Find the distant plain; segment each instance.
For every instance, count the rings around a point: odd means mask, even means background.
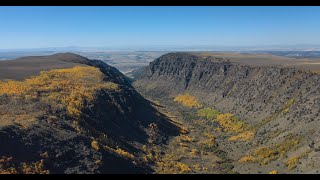
[[[198,51],[192,51],[196,54],[201,54],[204,56],[219,57],[229,59],[234,62],[242,64],[257,65],[270,65],[293,66],[319,73],[320,71],[320,51],[250,51],[228,52],[210,51],[206,52]],[[151,61],[169,52],[169,51],[106,51],[100,50],[102,51],[69,51],[91,59],[101,60],[116,68],[124,74],[129,73],[144,66],[148,66]],[[14,51],[10,52],[0,52],[0,73],[3,76],[11,71],[18,74],[19,67],[13,67],[10,69],[4,68],[4,64],[10,63],[7,61],[1,61],[2,60],[10,60],[27,56],[38,56],[49,55],[61,52],[62,51],[21,51],[17,52]],[[42,66],[36,62],[31,66]]]

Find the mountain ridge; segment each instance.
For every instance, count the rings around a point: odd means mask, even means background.
[[[148,67],[140,71],[134,76],[138,77],[134,82],[134,87],[142,94],[152,99],[162,99],[166,101],[172,101],[177,97],[186,93],[190,96],[195,98],[206,107],[213,108],[224,113],[231,113],[253,127],[255,131],[255,138],[250,142],[254,145],[248,147],[243,143],[243,149],[237,150],[238,143],[225,142],[220,145],[226,149],[231,149],[229,156],[236,161],[248,153],[254,150],[254,146],[265,146],[269,147],[279,142],[285,143],[286,138],[289,134],[296,135],[302,138],[299,145],[300,150],[293,150],[293,154],[303,149],[309,149],[310,155],[307,160],[303,160],[303,165],[297,165],[296,172],[300,171],[305,172],[315,172],[314,168],[306,165],[305,163],[310,163],[317,159],[317,149],[320,145],[319,130],[315,128],[319,122],[319,106],[318,99],[320,98],[319,87],[320,75],[316,73],[294,67],[282,65],[276,66],[272,65],[254,66],[234,62],[231,57],[227,59],[218,55],[213,56],[214,61],[209,60],[205,57],[188,53],[171,53],[163,56],[150,63]],[[254,173],[252,164],[236,164],[235,170],[244,173]],[[272,167],[270,165],[266,167],[260,166],[258,168],[264,169]],[[251,172],[245,169],[251,167]],[[314,166],[320,166],[314,162]],[[284,167],[283,172],[288,171]],[[278,159],[274,162],[280,163]],[[275,133],[272,137],[270,134]],[[286,167],[286,163],[282,166]]]
[[[1,173],[140,173],[149,173],[153,171],[150,164],[141,160],[144,155],[143,146],[151,146],[151,143],[164,143],[168,137],[179,133],[179,128],[169,122],[167,117],[155,110],[151,103],[138,94],[124,75],[114,68],[98,60],[92,60],[76,55],[68,53],[41,57],[28,57],[10,61],[21,66],[33,64],[38,61],[44,64],[42,68],[35,69],[33,76],[21,73],[20,80],[10,80],[0,81],[0,108],[1,112],[0,117],[1,124],[0,137],[1,142],[6,142],[6,146],[1,146],[0,151],[1,162],[0,167]],[[55,66],[46,67],[47,60],[54,64],[63,61],[68,61],[68,66]],[[20,64],[23,60],[27,59],[28,63]],[[150,130],[151,126],[157,129]],[[43,67],[48,68],[43,72]],[[150,138],[155,140],[149,142]]]

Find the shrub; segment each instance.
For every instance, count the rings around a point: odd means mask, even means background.
[[[24,163],[22,163],[22,167],[21,170],[23,174],[49,174],[49,170],[44,170],[44,161],[43,159],[41,160],[30,164]]]
[[[274,171],[270,171],[269,174],[278,174],[278,171],[276,170],[272,170]]]
[[[197,155],[198,153],[199,152],[195,149],[192,149],[190,153],[191,156],[193,157]]]
[[[293,99],[289,99],[291,100],[288,100],[282,109],[282,112],[287,113],[289,112],[290,107],[294,104],[295,100]]]
[[[0,174],[48,174],[50,173],[49,170],[45,170],[45,167],[44,160],[42,159],[38,161],[30,163],[23,162],[18,165],[17,165],[12,162],[13,158],[11,157],[4,157],[0,158]]]
[[[237,135],[233,136],[229,138],[229,141],[234,141],[238,140],[247,141],[253,139],[254,135],[254,133],[250,131],[246,131],[244,132],[243,132]]]
[[[81,114],[82,109],[90,105],[93,101],[97,92],[103,90],[111,90],[118,91],[119,89],[118,85],[112,82],[108,82],[104,81],[104,75],[98,68],[92,67],[85,67],[77,66],[72,68],[51,70],[49,71],[41,71],[39,76],[34,76],[24,81],[14,81],[0,82],[0,95],[4,95],[4,94],[36,101],[40,101],[53,106],[54,107],[61,107],[65,108],[68,114],[73,117],[78,118]]]
[[[216,119],[217,121],[226,131],[240,133],[244,131],[245,126],[246,126],[244,122],[241,121],[232,114],[228,113],[224,114],[219,114]]]
[[[190,130],[186,127],[182,126],[184,127],[181,127],[180,132],[182,134],[186,134],[190,133]]]
[[[224,128],[224,130],[230,134],[237,134],[229,138],[230,141],[235,141],[237,140],[248,141],[254,138],[254,132],[251,130],[249,129],[253,129],[251,127],[236,117],[232,114],[228,113],[224,114],[221,114],[217,115],[216,121]]]
[[[18,171],[15,166],[16,165],[12,164],[12,159],[14,158],[10,157],[8,157],[4,156],[0,158],[0,174],[17,174],[18,172]]]
[[[271,147],[264,147],[257,149],[253,152],[253,155],[258,162],[263,165],[267,164],[270,162],[279,158],[283,158],[286,156],[287,152],[291,151],[297,148],[297,146],[299,143],[301,138],[289,136],[286,140]]]
[[[159,134],[159,129],[156,123],[153,123],[149,124],[147,129],[147,133],[149,137],[148,138],[148,143],[153,144],[155,144],[161,141],[161,136]]]
[[[224,173],[232,173],[232,170],[234,167],[231,163],[227,162],[223,162],[225,163],[220,164],[220,166],[223,170]]]
[[[309,150],[308,150],[295,157],[290,158],[287,163],[288,169],[289,170],[291,170],[297,167],[297,165],[299,162],[301,158],[308,156],[308,154],[313,150],[311,149]]]
[[[91,147],[95,150],[97,151],[101,149],[100,148],[99,143],[95,140],[91,142]]]
[[[31,88],[27,83],[18,81],[13,81],[1,82],[0,80],[0,94],[6,94],[10,95],[15,94],[25,94],[29,92]]]
[[[181,135],[177,138],[178,142],[180,142],[189,143],[195,140],[193,139],[195,138],[190,138],[189,136],[185,135]]]
[[[95,163],[97,166],[101,166],[103,164],[102,161],[103,160],[96,160]]]
[[[213,138],[210,138],[203,140],[199,142],[198,143],[198,144],[203,151],[208,152],[216,152],[217,148],[217,144],[215,142],[215,137],[211,137]]]
[[[200,164],[196,164],[192,166],[195,170],[200,171],[202,170],[202,168]]]
[[[48,152],[43,152],[45,153],[41,153],[40,156],[40,157],[44,158],[48,158],[49,156]]]
[[[176,166],[180,169],[180,173],[186,173],[191,172],[191,170],[189,166],[183,163],[179,162],[177,162]]]
[[[201,106],[196,97],[192,96],[188,93],[184,93],[186,94],[181,94],[174,98],[174,101],[180,103],[184,106],[192,108],[193,107],[199,107]]]
[[[287,163],[288,169],[288,170],[292,170],[292,169],[296,168],[299,161],[299,157],[293,157],[295,158],[290,158]]]
[[[133,159],[134,159],[134,155],[121,149],[122,148],[117,147],[117,149],[115,151],[116,153],[126,158]]]
[[[247,155],[239,159],[239,162],[244,163],[250,163],[255,161],[255,158],[254,157],[250,155]]]
[[[197,111],[197,115],[201,117],[204,117],[209,120],[210,119],[216,118],[218,114],[219,116],[220,112],[214,109],[210,108],[204,108],[202,109],[201,109]]]

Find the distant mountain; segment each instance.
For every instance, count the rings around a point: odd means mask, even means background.
[[[230,51],[320,51],[320,45],[296,44],[298,45],[267,45],[245,46],[236,46],[216,45],[159,45],[137,46],[128,47],[122,46],[86,47],[77,46],[57,47],[35,48],[30,48],[8,49],[0,49],[0,52],[41,52],[45,51],[58,52],[75,52],[80,51],[78,52],[108,51],[172,51]]]
[[[319,50],[313,49],[305,49],[307,50],[293,51],[262,51],[264,50],[256,51],[247,51],[247,53],[254,54],[270,54],[280,56],[290,57],[297,58],[320,58],[320,48]],[[246,51],[243,52],[246,53]]]

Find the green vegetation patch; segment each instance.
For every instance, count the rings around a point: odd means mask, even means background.
[[[201,117],[205,117],[207,120],[216,118],[220,113],[219,111],[211,108],[203,108],[197,111],[197,115]]]

